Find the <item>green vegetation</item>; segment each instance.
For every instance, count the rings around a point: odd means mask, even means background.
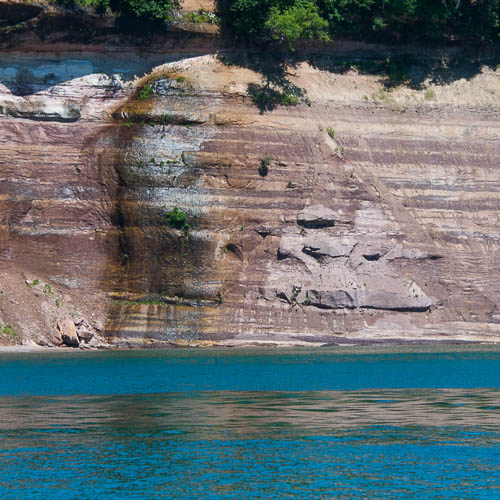
[[[238,0],[229,0],[224,13],[223,24],[225,29],[240,38],[255,37],[272,40],[280,40],[292,48],[297,40],[314,38],[322,40],[339,37],[373,40],[412,41],[419,40],[439,40],[443,41],[462,40],[466,41],[493,42],[500,38],[500,0]]]
[[[328,22],[319,15],[318,6],[311,1],[307,1],[299,0],[298,2],[288,7],[282,8],[278,5],[273,5],[270,10],[268,19],[265,23],[265,27],[268,31],[272,39],[285,42],[292,51],[295,43],[300,39],[313,39],[328,40]]]
[[[270,81],[264,85],[260,85],[252,83],[248,85],[247,92],[254,103],[261,111],[270,111],[274,109],[279,105],[292,106],[299,104],[300,100],[299,96],[301,92],[297,88],[290,86],[281,89],[279,84],[275,87],[271,86]]]
[[[200,8],[198,11],[189,13],[187,17],[189,21],[195,23],[218,24],[221,22],[218,16],[212,12],[206,11]]]
[[[260,165],[258,171],[259,171],[259,175],[263,177],[267,176],[269,170],[269,166],[271,162],[272,158],[267,154],[269,153],[265,153],[263,157],[261,159]]]
[[[430,100],[434,99],[436,95],[435,94],[434,90],[430,89],[428,89],[425,93],[425,98],[426,100]]]
[[[165,212],[165,216],[167,225],[173,228],[178,229],[182,229],[186,232],[190,230],[190,226],[187,222],[187,216],[185,212],[180,210],[176,205],[172,210]]]
[[[328,128],[327,126],[327,133],[330,138],[333,139],[335,138],[335,131],[333,127],[329,126]]]
[[[242,38],[255,38],[280,41],[293,50],[297,41],[307,39],[327,40],[333,38],[346,38],[381,41],[457,41],[496,42],[500,37],[500,0],[218,0],[219,10],[217,14],[201,9],[186,16],[189,21],[199,23],[222,24],[223,29],[230,35]],[[173,18],[174,9],[179,6],[179,0],[51,0],[58,4],[77,9],[92,8],[99,14],[110,12],[130,21],[129,25],[133,27],[135,20],[159,25]]]
[[[185,77],[181,76],[180,76],[176,78],[176,81],[179,83],[183,83],[185,81]]]
[[[280,104],[288,106],[294,106],[298,104],[299,104],[299,97],[293,93],[291,89],[286,89],[281,93],[280,98]]]
[[[146,100],[150,98],[153,94],[153,90],[150,84],[145,84],[140,91],[139,96],[139,100]]]
[[[172,19],[172,10],[179,5],[176,0],[54,0],[59,4],[68,7],[74,7],[78,8],[93,7],[97,13],[103,14],[108,8],[114,13],[126,18],[130,18],[153,22],[160,22]]]
[[[8,336],[12,339],[14,339],[17,337],[17,333],[16,332],[10,325],[6,324],[2,327],[1,331],[3,334]]]

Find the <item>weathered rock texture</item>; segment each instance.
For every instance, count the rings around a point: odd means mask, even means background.
[[[261,114],[245,94],[248,83],[259,83],[260,75],[250,70],[221,64],[214,55],[207,55],[192,41],[143,61],[131,51],[103,55],[87,53],[30,54],[4,53],[0,81],[0,261],[1,271],[0,320],[15,327],[20,339],[57,344],[64,340],[68,326],[56,327],[73,323],[69,343],[89,343],[100,334],[115,346],[156,346],[168,344],[328,343],[388,339],[500,341],[499,283],[500,89],[498,70],[485,69],[473,78],[414,90],[403,88],[385,90],[380,78],[351,71],[334,73],[301,63],[290,80],[307,92],[309,102]],[[190,229],[169,228],[164,213],[176,207],[186,212]],[[58,307],[42,305],[56,298],[24,284],[36,278],[50,284],[60,301]],[[271,158],[267,175],[259,175],[259,165],[266,154]],[[156,66],[142,81],[130,78]],[[159,58],[173,62],[157,67]],[[153,91],[140,95],[146,83]]]

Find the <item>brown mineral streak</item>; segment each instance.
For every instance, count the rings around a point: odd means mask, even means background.
[[[473,78],[436,87],[436,102],[427,103],[423,90],[395,88],[388,103],[376,97],[383,87],[378,77],[351,72],[333,75],[303,63],[296,68],[292,81],[306,91],[311,103],[279,108],[262,114],[246,96],[247,84],[260,82],[259,75],[250,70],[221,64],[200,39],[181,44],[190,57],[174,57],[181,52],[172,41],[163,56],[176,61],[155,68],[143,78],[118,87],[84,76],[84,84],[70,80],[56,92],[41,91],[28,96],[16,95],[0,80],[0,131],[0,328],[7,323],[16,330],[16,338],[0,338],[0,342],[48,345],[70,344],[84,346],[140,347],[228,345],[318,345],[372,341],[500,341],[498,238],[500,98],[487,90],[498,85],[498,71],[487,70]],[[176,207],[187,213],[189,230],[168,227],[164,212]],[[267,175],[259,175],[259,165],[266,154],[271,158]],[[153,86],[153,94],[142,100],[139,94],[145,84]],[[138,59],[133,47],[128,48],[130,60]],[[329,126],[335,129],[334,138],[326,132]]]

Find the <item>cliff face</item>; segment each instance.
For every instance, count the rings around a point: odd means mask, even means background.
[[[0,73],[0,257],[1,274],[0,320],[16,330],[18,340],[60,344],[65,319],[116,346],[156,346],[174,342],[179,344],[306,343],[314,345],[370,339],[498,340],[500,335],[499,290],[499,219],[500,91],[498,71],[486,68],[468,80],[457,78],[441,85],[426,82],[420,91],[404,86],[386,89],[382,77],[330,64],[333,57],[348,61],[367,48],[340,46],[320,63],[299,63],[286,79],[308,97],[295,106],[279,106],[261,113],[246,92],[262,78],[251,64],[227,64],[236,55],[228,51],[222,62],[197,40],[189,39],[142,59],[130,48],[103,53],[45,49],[44,54],[4,50]],[[177,207],[186,214],[189,229],[171,227],[165,214]],[[131,79],[146,72],[142,80]]]

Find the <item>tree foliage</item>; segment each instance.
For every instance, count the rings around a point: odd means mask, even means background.
[[[377,41],[404,40],[413,42],[417,40],[496,42],[500,37],[500,0],[218,0],[220,21],[225,31],[238,38],[256,38],[281,41],[291,47],[300,39],[352,38]],[[54,0],[68,7],[84,8],[93,7],[100,14],[109,9],[134,23],[138,20],[158,25],[172,18],[173,11],[178,5],[179,0]],[[218,22],[218,18],[212,14],[201,11],[190,16],[196,20],[206,22]]]
[[[272,38],[286,43],[292,49],[296,41],[300,39],[311,39],[315,38],[323,40],[328,40],[328,22],[320,16],[317,5],[312,2],[313,1],[300,1],[296,4],[282,10],[277,6],[272,6],[265,26],[269,31]]]
[[[291,46],[299,39],[342,37],[370,40],[435,40],[448,41],[457,40],[486,42],[496,42],[500,37],[500,0],[228,0],[230,6],[226,10],[225,25],[233,35],[240,37],[256,37],[281,40]]]
[[[113,10],[123,15],[150,21],[162,21],[170,19],[175,2],[168,0],[111,0],[111,5]]]
[[[60,4],[69,7],[83,8],[88,7],[93,7],[97,13],[102,14],[109,8],[115,13],[125,17],[139,19],[144,21],[155,22],[169,20],[172,16],[173,7],[179,6],[177,0],[56,0]]]

